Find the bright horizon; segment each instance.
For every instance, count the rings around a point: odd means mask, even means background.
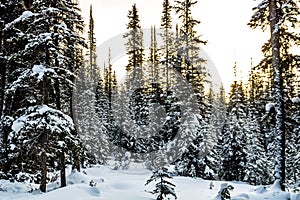
[[[260,30],[253,30],[247,25],[253,13],[252,8],[259,2],[252,0],[229,0],[225,1],[219,0],[199,0],[192,10],[193,17],[202,23],[196,28],[197,34],[202,36],[202,39],[208,41],[207,45],[202,46],[202,50],[209,56],[216,67],[221,78],[226,91],[229,91],[230,85],[234,79],[233,70],[234,63],[237,62],[238,71],[242,72],[241,77],[245,82],[251,65],[250,62],[251,57],[255,66],[262,59],[261,47],[267,39],[266,35]],[[134,3],[136,3],[140,19],[140,23],[143,29],[148,29],[154,24],[158,30],[160,26],[160,20],[162,13],[162,6],[163,0],[153,0],[149,1],[141,0],[89,0],[87,1],[79,0],[80,5],[85,22],[88,25],[90,3],[93,5],[93,12],[95,24],[95,34],[97,42],[97,46],[101,45],[118,35],[123,34],[126,30],[126,25],[129,21],[127,17],[128,11]],[[124,76],[124,58],[113,60],[113,64],[119,76]],[[108,50],[105,52],[98,52],[98,66],[103,68],[103,63],[107,58]],[[174,25],[177,21],[178,16],[172,13],[172,19]],[[150,46],[144,42],[146,49]],[[171,1],[173,6],[174,1]],[[175,30],[175,25],[172,29]]]

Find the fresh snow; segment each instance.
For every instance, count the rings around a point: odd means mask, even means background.
[[[6,24],[5,29],[7,29],[14,25],[15,24],[19,22],[21,22],[25,20],[25,19],[34,15],[31,11],[24,11],[21,16],[20,16],[10,23]]]
[[[45,73],[49,72],[54,73],[56,72],[53,69],[49,68],[47,68],[43,65],[34,65],[32,69],[32,74],[30,75],[35,76],[37,75],[40,80],[44,77]]]
[[[267,103],[265,107],[266,112],[270,112],[271,109],[275,107],[275,104],[273,103]]]
[[[84,169],[80,172],[67,170],[68,174],[67,179],[68,186],[64,188],[58,188],[59,184],[55,183],[47,184],[48,192],[43,194],[37,191],[38,185],[26,183],[12,183],[8,181],[0,180],[0,200],[65,200],[67,199],[78,200],[152,200],[156,197],[146,191],[154,190],[154,184],[150,184],[144,187],[146,180],[153,174],[141,167],[130,168],[129,170],[114,170],[108,167],[101,166],[97,166],[92,168]],[[259,186],[251,186],[245,183],[239,182],[226,182],[205,180],[198,178],[175,177],[170,181],[176,185],[175,190],[179,200],[194,200],[195,198],[201,200],[215,200],[222,184],[232,185],[234,189],[231,193],[232,200],[260,200],[264,199],[275,200],[284,200],[290,198],[290,200],[300,200],[300,195],[281,192],[275,184],[269,187]],[[209,189],[210,185],[214,185],[212,189]]]
[[[60,126],[65,127],[65,131],[67,131],[68,130],[67,125],[73,126],[73,121],[71,117],[67,115],[66,115],[60,111],[49,107],[48,106],[43,104],[38,106],[29,107],[28,110],[31,111],[31,112],[22,116],[21,116],[14,121],[12,125],[12,129],[14,132],[18,132],[22,130],[25,126],[29,124],[32,125],[40,125],[40,120],[39,122],[40,117],[46,113],[50,113],[47,116],[48,123],[47,128],[51,130],[53,132],[61,132]],[[31,119],[36,117],[37,115],[37,119]]]
[[[298,97],[294,97],[296,98],[292,98],[292,102],[295,103],[300,103],[300,98]]]

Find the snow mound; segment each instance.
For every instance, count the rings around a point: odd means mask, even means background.
[[[96,187],[90,187],[89,190],[89,194],[93,196],[100,196],[100,189]]]
[[[254,191],[258,194],[262,194],[266,192],[267,192],[266,187],[264,186],[261,186],[257,187]]]
[[[281,188],[280,183],[277,179],[273,184],[274,185],[270,185],[272,186],[268,189],[271,191],[282,191]]]
[[[7,180],[0,180],[0,191],[12,193],[27,193],[32,191],[33,189],[32,185],[28,183],[11,182]]]
[[[67,184],[72,184],[70,185],[84,183],[89,184],[89,183],[91,180],[87,175],[81,172],[76,171],[78,170],[73,170],[71,174],[68,176],[67,177]]]
[[[85,200],[95,200],[99,199],[100,193],[100,189],[99,189],[95,187],[91,187],[85,184],[74,184],[76,185],[71,185],[67,187],[62,188],[49,192],[38,195],[31,196],[28,198],[26,198],[26,200]],[[25,200],[25,199],[21,199],[24,200]]]
[[[232,198],[232,200],[246,200],[250,199],[248,194],[243,193],[239,195]]]
[[[300,200],[300,194],[291,194],[291,200]]]

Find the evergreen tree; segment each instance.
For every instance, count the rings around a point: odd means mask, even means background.
[[[245,181],[253,185],[265,184],[264,185],[270,184],[273,179],[272,175],[273,171],[273,165],[272,160],[269,159],[264,147],[264,141],[260,139],[263,135],[259,123],[260,118],[257,110],[256,111],[254,106],[255,102],[251,96],[250,97],[248,107],[247,116],[245,126],[247,142],[247,155],[246,174]]]
[[[96,41],[94,29],[94,22],[92,5],[90,5],[89,25],[88,38],[89,56],[89,62],[90,70],[89,68],[91,79],[92,81],[96,81],[96,78],[100,75],[96,72],[98,71],[97,67],[98,68],[96,61],[97,57],[96,50]]]
[[[109,48],[108,61],[108,66],[109,67],[105,68],[104,75],[104,90],[107,96],[109,104],[109,107],[111,110],[112,95],[114,89],[113,77],[113,73],[111,61],[111,52]]]
[[[151,26],[151,37],[150,54],[148,60],[150,67],[150,71],[148,74],[150,75],[148,75],[150,79],[148,80],[150,84],[150,87],[154,88],[159,86],[160,79],[159,75],[160,75],[159,55],[158,51],[156,35],[156,29],[154,25],[152,28]]]
[[[222,153],[221,151],[222,158],[222,162],[219,174],[219,177],[223,180],[233,181],[234,180],[239,181],[243,181],[245,176],[246,156],[247,156],[246,145],[245,125],[246,115],[246,101],[242,83],[238,83],[236,79],[232,85],[231,84],[230,101],[228,107],[227,119],[223,129],[222,142]],[[236,64],[235,66],[235,79],[236,77]]]
[[[299,97],[296,97],[292,99],[292,107],[291,109],[293,112],[290,117],[291,121],[291,125],[292,129],[289,130],[289,134],[287,136],[287,142],[288,140],[286,152],[287,156],[286,163],[286,175],[287,183],[289,187],[293,188],[297,187],[298,184],[299,186],[299,172],[300,166],[299,151],[300,147],[299,142],[300,136],[299,135],[300,120],[299,103],[300,105]]]
[[[215,116],[215,120],[214,125],[216,138],[217,144],[216,144],[217,164],[217,172],[221,171],[220,170],[222,155],[222,147],[223,149],[222,142],[223,144],[222,139],[223,141],[222,134],[223,128],[225,124],[227,115],[226,117],[227,111],[226,113],[227,106],[225,96],[225,90],[223,86],[224,85],[221,85],[219,93],[216,98],[213,111],[213,116]],[[219,179],[218,174],[216,176],[218,180]]]
[[[19,45],[7,52],[8,58],[15,64],[12,68],[6,63],[5,88],[6,100],[2,115],[1,129],[6,131],[2,134],[10,133],[10,138],[6,137],[5,146],[9,145],[15,147],[3,161],[11,165],[4,170],[9,174],[15,175],[23,170],[30,173],[38,168],[41,175],[41,191],[46,192],[47,171],[51,168],[59,168],[61,171],[61,185],[65,187],[65,162],[68,158],[65,156],[71,151],[76,152],[79,145],[77,145],[78,140],[75,131],[70,131],[73,121],[68,119],[64,126],[66,130],[57,128],[47,132],[53,124],[55,127],[55,122],[51,122],[47,118],[52,116],[57,118],[66,119],[68,115],[71,115],[71,95],[74,78],[74,66],[73,59],[75,55],[74,49],[83,44],[83,39],[78,35],[82,28],[82,21],[78,11],[77,5],[69,1],[65,1],[61,4],[56,2],[45,2],[35,1],[24,6],[26,10],[19,16],[14,15],[9,23],[6,24],[4,32],[12,32],[7,37],[6,41],[13,39]],[[17,139],[20,137],[25,140],[38,142],[37,148],[30,149],[30,146],[22,146]],[[26,116],[32,125],[26,129],[22,129],[21,133],[15,128],[16,120],[23,121],[22,124],[27,124]],[[18,3],[11,2],[11,12],[21,10]],[[20,152],[27,152],[35,156],[26,157]],[[28,167],[23,169],[20,165],[22,159]],[[69,139],[73,142],[72,149],[64,144],[70,144]],[[45,123],[37,124],[38,120],[45,121]],[[41,129],[46,129],[45,134],[41,134]],[[59,166],[55,165],[54,159],[57,159]],[[67,19],[63,18],[66,14],[70,17]],[[48,143],[52,148],[45,148]],[[61,113],[62,109],[67,113]],[[52,149],[57,147],[56,152]],[[51,123],[47,127],[47,122]],[[7,73],[9,68],[10,74]],[[33,132],[36,128],[37,132]]]
[[[219,136],[221,135],[223,125],[224,125],[226,117],[226,103],[225,94],[225,90],[223,86],[222,84],[220,88],[219,95],[218,93],[215,101],[213,105],[213,110],[212,117],[213,115],[215,119],[214,123],[214,127],[216,128],[216,135]]]
[[[261,184],[270,184],[273,180],[272,176],[274,167],[273,166],[273,148],[271,144],[273,135],[272,116],[265,110],[265,106],[271,99],[269,96],[269,90],[270,92],[269,84],[265,83],[268,79],[268,76],[264,69],[257,68],[251,65],[251,69],[249,77],[248,86],[248,101],[247,118],[245,126],[247,137],[247,158],[246,175],[245,180],[254,185]]]
[[[191,8],[198,2],[186,0],[182,1],[176,1],[175,10],[179,17],[182,21],[180,29],[176,25],[176,41],[174,45],[176,50],[172,59],[170,60],[175,70],[185,77],[188,83],[191,84],[193,91],[193,98],[197,98],[199,112],[195,113],[190,113],[192,118],[194,118],[192,127],[185,130],[196,138],[183,152],[184,152],[176,162],[177,168],[181,175],[205,177],[204,173],[208,163],[208,158],[203,158],[203,152],[206,152],[209,145],[205,146],[206,144],[210,143],[211,126],[210,121],[211,110],[206,100],[204,86],[207,76],[206,68],[203,65],[205,60],[200,57],[199,52],[200,49],[199,44],[205,44],[196,33],[195,28],[200,22],[196,20],[192,17]]]
[[[11,130],[11,126],[14,119],[13,118],[9,108],[10,102],[10,98],[5,92],[9,86],[9,84],[13,79],[14,75],[11,75],[17,66],[20,66],[15,59],[10,59],[13,53],[17,52],[23,47],[23,43],[10,39],[14,37],[17,39],[18,27],[10,27],[10,30],[4,28],[21,15],[23,11],[22,1],[1,1],[0,6],[1,13],[0,16],[0,54],[0,71],[1,73],[0,78],[1,82],[0,97],[0,104],[1,112],[0,110],[1,117],[0,122],[1,157],[1,169],[5,174],[9,175],[8,171],[11,165],[9,158],[10,151],[8,137],[9,133]]]
[[[168,169],[164,167],[154,172],[153,173],[153,174],[147,181],[145,185],[147,185],[150,183],[154,181],[158,181],[157,182],[155,186],[156,188],[151,192],[149,193],[155,194],[157,195],[156,200],[159,200],[170,199],[170,198],[166,196],[173,196],[176,200],[177,198],[175,191],[175,185],[170,182],[167,180],[165,179],[171,179],[172,177],[168,171]]]
[[[129,23],[127,25],[128,33],[126,33],[123,37],[128,39],[128,42],[126,43],[127,53],[129,57],[128,63],[126,67],[127,75],[128,80],[129,80],[133,81],[130,86],[130,87],[134,86],[135,87],[141,88],[143,85],[143,72],[142,70],[144,58],[143,36],[143,34],[142,29],[141,29],[139,17],[137,7],[136,9],[136,4],[134,4],[128,14]]]
[[[161,20],[161,29],[162,31],[161,36],[163,40],[164,44],[162,48],[164,51],[164,53],[162,63],[165,67],[166,86],[166,90],[170,89],[169,88],[169,82],[170,82],[169,78],[170,74],[169,69],[170,71],[170,67],[171,61],[170,63],[171,54],[172,56],[174,50],[173,47],[173,41],[174,41],[172,29],[172,24],[171,13],[172,7],[170,4],[169,0],[164,0],[163,4],[163,8]]]
[[[207,73],[205,68],[202,64],[206,61],[199,56],[199,44],[205,44],[206,42],[201,40],[197,34],[195,30],[196,25],[198,25],[201,21],[195,20],[192,16],[191,9],[198,1],[184,0],[182,1],[175,1],[176,5],[174,6],[175,10],[179,17],[182,21],[182,26],[181,24],[179,35],[179,39],[178,37],[179,43],[178,50],[182,57],[181,68],[180,70],[182,74],[186,79],[193,87],[195,93],[199,102],[201,112],[204,112],[205,108],[204,104],[204,84],[206,80]]]
[[[109,94],[111,99],[113,74],[112,73],[112,66],[110,62],[110,50],[109,53],[109,64],[110,76],[105,75],[102,80],[99,68],[96,61],[97,56],[96,49],[96,40],[94,30],[94,20],[92,12],[92,6],[90,6],[90,11],[88,37],[88,52],[85,64],[78,73],[77,88],[77,101],[78,125],[85,152],[82,152],[82,157],[81,161],[83,167],[87,164],[94,164],[98,163],[106,165],[109,153],[108,150],[109,148],[106,133],[106,124],[109,114],[110,100],[108,101]]]

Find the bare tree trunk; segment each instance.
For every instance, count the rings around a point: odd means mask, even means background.
[[[5,89],[6,77],[6,67],[7,67],[6,63],[2,62],[0,64],[0,71],[1,81],[0,85],[1,83],[0,98],[0,117],[2,117],[3,110],[4,104]],[[0,31],[0,49],[2,49],[3,43],[3,31]],[[0,28],[3,29],[2,26]]]
[[[47,176],[47,166],[46,164],[47,160],[47,156],[45,152],[43,152],[41,156],[41,166],[42,164],[41,168],[42,167],[41,171],[42,177],[40,188],[41,192],[46,192]]]
[[[79,153],[80,152],[76,151],[75,158],[75,164],[74,162],[76,170],[79,172],[80,172],[80,158]]]
[[[66,185],[66,177],[65,162],[65,153],[63,149],[60,156],[60,169],[61,183],[61,187],[65,187]]]
[[[43,150],[41,157],[41,174],[42,178],[40,188],[41,192],[46,192],[47,176],[47,156],[46,152],[45,147],[47,140],[47,132],[43,132],[45,133],[41,133],[41,142],[42,152]],[[49,86],[48,79],[45,75],[43,81],[44,92],[43,103],[46,105],[48,105],[49,101]],[[49,53],[47,49],[46,54],[46,59],[49,64]]]
[[[283,191],[285,190],[285,130],[285,115],[283,93],[283,88],[282,69],[280,55],[280,32],[279,28],[280,24],[279,16],[278,15],[277,0],[269,0],[269,7],[270,17],[269,15],[270,23],[271,38],[272,52],[272,64],[274,72],[274,95],[276,114],[276,122],[275,139],[276,143],[275,164],[275,181],[279,182],[280,186]]]

